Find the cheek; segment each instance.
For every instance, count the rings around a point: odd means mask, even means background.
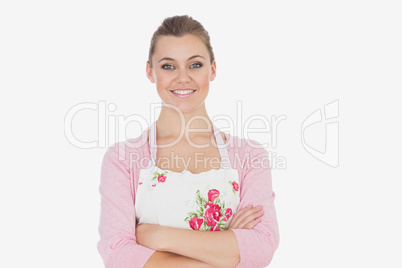
[[[206,88],[204,87],[209,87],[210,80],[210,76],[209,73],[206,73],[201,75],[197,78],[199,78],[198,81],[199,86],[203,87]]]
[[[173,79],[166,75],[162,75],[164,76],[157,76],[156,79],[156,86],[158,90],[163,90],[169,87],[170,84],[172,80]]]

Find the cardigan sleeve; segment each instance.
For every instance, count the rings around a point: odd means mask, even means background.
[[[120,160],[118,146],[108,148],[103,158],[101,169],[101,180],[99,188],[101,199],[101,206],[100,219],[98,231],[99,231],[100,239],[97,245],[98,251],[102,258],[106,268],[132,268],[143,267],[155,250],[137,244],[135,234],[136,220],[134,203],[135,197],[130,185],[133,185],[130,179],[130,169],[127,160]]]
[[[242,168],[239,172],[241,176],[240,183],[240,203],[238,209],[239,210],[251,204],[254,206],[262,205],[264,213],[259,223],[252,229],[232,229],[236,237],[240,253],[240,262],[236,268],[248,268],[267,267],[270,263],[277,248],[279,243],[279,232],[275,208],[274,204],[275,194],[272,189],[271,169],[267,151],[262,148],[249,148],[246,153],[242,153],[246,160],[243,164]]]

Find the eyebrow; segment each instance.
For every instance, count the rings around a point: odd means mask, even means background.
[[[174,61],[174,59],[169,57],[165,57],[161,59],[157,62],[160,62],[164,60],[169,60]],[[202,56],[198,55],[194,55],[189,58],[187,59],[190,60],[194,58],[200,57],[204,59],[206,59]]]

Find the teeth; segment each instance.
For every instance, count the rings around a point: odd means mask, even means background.
[[[174,90],[173,92],[177,94],[183,95],[196,91],[194,90]]]

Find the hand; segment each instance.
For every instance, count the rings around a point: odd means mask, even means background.
[[[261,220],[260,218],[263,214],[262,206],[253,208],[251,204],[248,206],[243,208],[235,213],[228,228],[228,230],[233,229],[251,229],[255,227]]]
[[[154,224],[141,224],[136,226],[136,239],[137,243],[144,246],[155,250],[159,250],[160,234],[160,232],[161,226]]]

